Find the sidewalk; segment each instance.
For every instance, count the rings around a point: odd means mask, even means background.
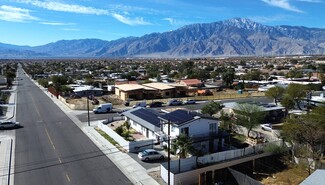
[[[90,127],[87,126],[87,124],[83,123],[78,119],[70,108],[69,108],[62,102],[48,92],[41,86],[33,80],[32,81],[42,90],[43,90],[46,95],[65,113],[97,146],[126,176],[133,184],[138,185],[160,185],[152,177],[148,175],[146,169],[143,167],[128,155],[120,151],[112,144],[99,134],[95,129],[97,125],[97,120],[96,122],[92,122]]]
[[[15,116],[16,106],[15,108],[16,104],[15,106],[16,100],[16,95],[17,97],[16,90],[17,86],[15,85],[16,86],[12,86],[12,90],[7,91],[12,93],[11,94],[9,98],[8,104],[0,105],[3,107],[7,107],[7,109],[5,113],[5,115],[0,116],[0,120],[2,121],[5,120],[9,120],[13,118],[15,119],[14,114]]]
[[[15,132],[11,131],[3,130],[4,131],[0,131],[1,132],[0,139],[0,185],[8,185],[9,175],[9,171],[10,155],[11,143],[12,145],[12,151],[11,165],[10,185],[14,184],[14,168],[13,170],[14,164],[14,159],[15,139],[14,141],[15,136]],[[10,90],[11,93],[9,99],[8,104],[3,106],[7,107],[7,112],[6,110],[5,115],[1,116],[0,119],[2,121],[6,120],[15,119],[15,113],[16,109],[15,105],[16,101],[16,87],[18,86],[13,86],[12,90]]]
[[[8,185],[9,171],[10,156],[10,152],[11,144],[12,139],[5,138],[7,139],[0,138],[0,176],[0,185]],[[9,184],[13,184],[13,175],[11,175],[10,179],[11,183]],[[11,159],[11,164],[10,166],[13,166],[13,162]],[[10,173],[12,174],[12,170]]]

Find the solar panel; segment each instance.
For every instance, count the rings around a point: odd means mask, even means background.
[[[133,111],[132,110],[132,114],[152,124],[158,127],[160,127],[160,119],[158,118],[158,114],[153,113],[152,111],[149,111],[145,109],[140,108],[142,109],[140,109]]]
[[[180,124],[188,121],[193,119],[195,115],[194,115],[187,111],[181,110],[178,110],[171,112],[161,116],[160,117],[166,120],[168,120],[175,124]]]

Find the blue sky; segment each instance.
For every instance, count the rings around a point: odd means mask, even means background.
[[[206,23],[227,20],[235,17],[248,18],[266,25],[288,25],[325,28],[325,0],[88,0],[87,0],[0,0],[0,42],[11,44],[37,46],[64,39],[67,40],[73,39],[96,38],[106,40],[113,40],[130,36],[140,36],[156,32],[164,32],[174,30],[186,25],[196,23]]]

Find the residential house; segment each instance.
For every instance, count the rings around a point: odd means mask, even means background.
[[[163,83],[162,83],[156,82],[158,83],[147,83],[142,85],[144,86],[155,89],[156,90],[155,95],[156,93],[156,97],[161,98],[170,98],[175,97],[176,93],[175,90],[176,88],[167,84]]]
[[[123,116],[125,116],[125,120],[129,122],[131,127],[148,138],[149,139],[154,139],[158,142],[163,143],[162,141],[166,141],[168,137],[168,124],[170,127],[170,133],[171,139],[174,139],[181,134],[184,134],[192,138],[194,142],[194,147],[203,152],[212,152],[217,151],[219,142],[218,131],[219,121],[215,118],[209,117],[205,117],[202,115],[183,110],[178,110],[171,112],[159,112],[155,110],[141,107],[138,107],[133,109],[123,112]]]
[[[185,85],[189,87],[201,87],[205,84],[202,82],[200,81],[202,80],[194,79],[184,79],[179,82],[179,83],[183,85]]]
[[[1,75],[0,76],[0,89],[4,89],[7,88],[7,82],[8,82],[6,77]]]
[[[80,85],[82,86],[76,86],[72,87],[74,88],[73,90],[74,94],[81,97],[85,97],[89,95],[96,96],[102,96],[103,94],[103,89],[99,88],[96,88],[92,86],[84,85]]]
[[[138,133],[140,133],[149,139],[154,139],[158,141],[159,141],[160,135],[161,134],[160,130],[160,118],[159,120],[160,113],[159,113],[153,109],[148,109],[141,107],[137,107],[135,108],[125,112],[123,112],[123,116],[125,117],[125,121],[128,121],[131,127],[131,128],[135,129]]]
[[[212,117],[208,117],[188,111],[184,110],[175,110],[175,111],[167,113],[163,115],[159,116],[162,126],[162,130],[166,137],[168,134],[168,129],[171,139],[174,139],[181,134],[183,134],[193,139],[194,147],[205,152],[210,152],[217,151],[218,147],[219,140],[218,135],[218,129],[219,123],[218,119]]]
[[[266,113],[266,116],[263,122],[264,123],[278,123],[282,121],[282,120],[285,116],[286,112],[286,108],[282,106],[277,106],[274,104],[265,104],[253,103],[256,104],[258,106],[260,106],[262,110]],[[234,110],[236,109],[238,104],[235,102],[230,102],[226,103],[223,103],[224,106],[223,111],[230,114],[235,114]]]
[[[134,99],[138,100],[145,99],[151,99],[155,97],[155,93],[156,89],[141,85],[135,84],[123,84],[121,85],[116,85],[115,88],[115,95],[116,95],[121,99],[127,101],[125,100]]]

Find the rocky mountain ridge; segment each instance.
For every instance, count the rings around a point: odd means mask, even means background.
[[[8,45],[0,43],[0,58],[108,58],[141,57],[152,57],[157,58],[164,57],[206,57],[229,56],[254,56],[283,55],[302,55],[323,54],[325,50],[325,29],[315,28],[309,28],[298,26],[267,26],[247,19],[239,18],[236,18],[218,22],[195,24],[184,26],[176,30],[162,33],[154,33],[145,35],[141,37],[129,37],[111,41],[107,41],[96,39],[63,40],[36,47]]]

